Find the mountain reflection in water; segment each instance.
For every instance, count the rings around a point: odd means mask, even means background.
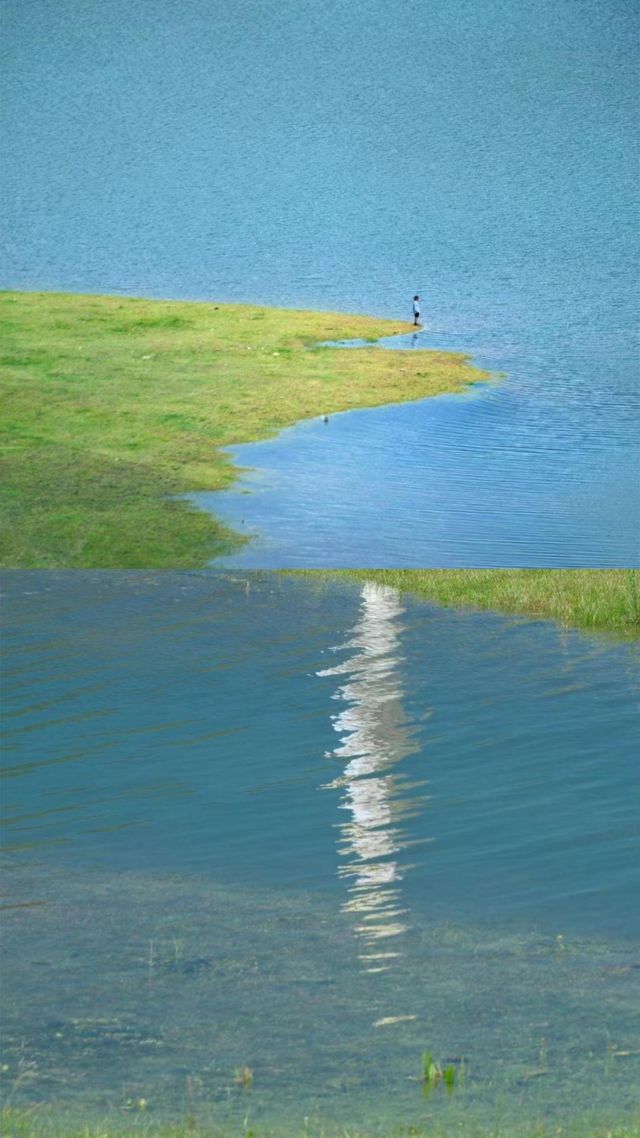
[[[362,587],[360,608],[351,640],[333,650],[350,650],[351,654],[336,666],[316,672],[319,677],[345,677],[332,697],[347,705],[332,720],[341,741],[326,756],[346,764],[342,773],[324,787],[328,789],[343,788],[341,807],[349,816],[339,827],[339,875],[348,880],[349,899],[341,907],[356,916],[355,932],[365,945],[360,958],[369,972],[386,971],[400,952],[384,950],[380,942],[408,931],[407,912],[402,906],[400,884],[410,866],[399,858],[410,843],[402,824],[419,811],[425,796],[415,795],[416,782],[409,782],[398,768],[402,760],[419,749],[412,724],[408,721],[403,706],[401,635],[403,628],[400,618],[404,612],[399,593],[395,589],[369,582]]]

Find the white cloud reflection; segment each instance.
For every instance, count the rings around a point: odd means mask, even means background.
[[[415,795],[416,783],[408,782],[397,767],[404,758],[419,749],[403,707],[401,636],[403,629],[401,618],[404,611],[398,590],[370,582],[362,587],[361,606],[351,639],[339,648],[350,650],[350,656],[334,667],[317,672],[321,677],[344,677],[332,697],[346,705],[333,719],[333,727],[341,739],[327,757],[339,760],[344,769],[325,787],[343,789],[340,807],[349,817],[339,825],[339,875],[347,880],[349,897],[342,908],[356,917],[355,932],[364,944],[360,958],[369,972],[385,971],[400,953],[389,941],[408,930],[408,915],[402,904],[400,884],[410,866],[401,860],[401,853],[411,844],[402,824],[419,810],[424,798]]]

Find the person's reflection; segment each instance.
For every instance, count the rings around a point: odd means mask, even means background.
[[[408,842],[401,823],[420,806],[413,786],[404,780],[396,765],[417,748],[402,707],[403,690],[400,675],[400,647],[402,604],[397,590],[367,582],[362,588],[362,603],[351,640],[344,647],[353,650],[349,658],[335,667],[317,673],[321,676],[345,676],[333,697],[347,705],[332,721],[341,740],[327,756],[345,763],[343,772],[327,786],[344,788],[340,806],[349,815],[340,829],[340,875],[348,880],[349,899],[343,907],[357,916],[356,932],[364,942],[363,958],[369,971],[385,970],[396,953],[383,943],[406,930],[406,913],[400,906],[400,883],[408,867],[397,857]]]

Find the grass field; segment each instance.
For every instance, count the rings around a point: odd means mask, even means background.
[[[466,570],[380,570],[296,571],[296,575],[323,578],[348,578],[377,581],[397,588],[401,591],[447,607],[480,609],[555,620],[563,625],[611,631],[635,638],[640,636],[640,570],[546,570],[542,569]]]
[[[460,355],[424,351],[388,352],[373,346],[356,351],[318,346],[324,341],[359,338],[372,340],[409,330],[406,324],[357,316],[206,303],[170,302],[112,297],[8,292],[0,294],[1,363],[4,376],[2,463],[2,545],[0,563],[6,567],[135,568],[198,567],[243,541],[205,513],[171,496],[193,490],[223,488],[237,473],[219,447],[264,438],[301,419],[346,409],[414,399],[457,390],[483,377]]]

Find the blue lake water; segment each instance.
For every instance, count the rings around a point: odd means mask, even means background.
[[[304,1117],[388,1131],[389,1120],[504,1127],[510,1137],[534,1119],[557,1122],[590,1109],[599,1118],[627,1117],[637,1107],[639,919],[637,645],[560,630],[548,623],[442,610],[375,585],[250,573],[50,573],[6,573],[4,812],[3,1078],[12,1099],[126,1118],[143,1098],[154,1116],[194,1114],[239,1123],[249,1111],[253,1123],[299,1134]],[[467,1079],[449,1101],[442,1088],[426,1101],[418,1083],[422,1050],[467,1066]],[[254,1070],[254,1089],[244,1091],[233,1076],[246,1063]]]
[[[381,0],[223,4],[186,0],[179,9],[114,0],[8,1],[5,7],[5,78],[8,124],[2,144],[7,194],[3,283],[13,287],[237,300],[403,316],[416,289],[424,296],[425,344],[463,349],[508,380],[500,387],[468,397],[350,415],[287,432],[280,440],[241,450],[240,460],[258,469],[250,495],[226,496],[219,512],[260,537],[242,556],[243,565],[638,565],[639,463],[633,427],[637,409],[637,307],[638,11],[629,0],[544,0],[529,6],[506,0],[437,0],[416,10]]]

